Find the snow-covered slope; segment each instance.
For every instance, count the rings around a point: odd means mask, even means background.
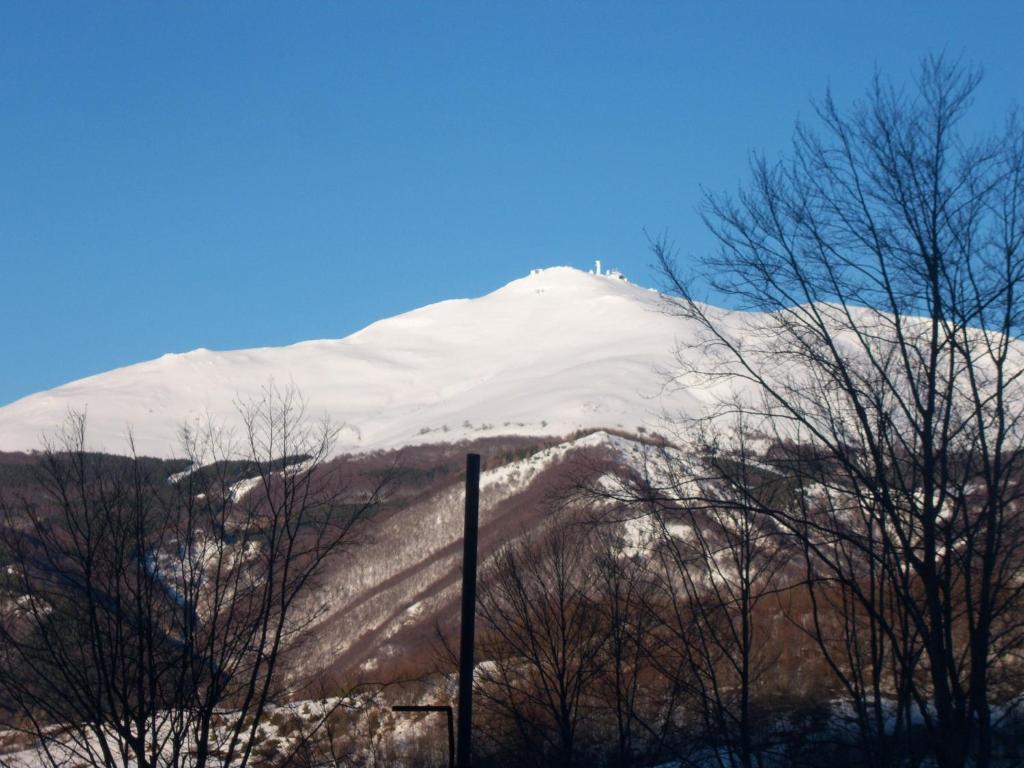
[[[688,333],[686,325],[659,310],[659,294],[615,278],[557,266],[530,274],[478,299],[445,301],[375,323],[345,339],[310,341],[284,347],[219,352],[203,349],[165,356],[77,381],[21,399],[0,409],[0,450],[33,449],[61,423],[69,409],[86,410],[90,446],[98,450],[123,451],[129,426],[141,453],[158,456],[180,455],[176,436],[182,423],[209,414],[229,422],[236,419],[235,400],[252,396],[271,382],[280,387],[294,384],[308,400],[310,413],[344,424],[337,451],[356,451],[501,434],[565,434],[582,427],[634,428],[652,423],[663,408],[691,411],[701,406],[702,392],[662,394],[663,377],[657,370],[671,365],[675,339]]]

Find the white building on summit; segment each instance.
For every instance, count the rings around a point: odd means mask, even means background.
[[[627,278],[619,271],[614,269],[610,269],[605,272],[602,271],[601,260],[595,260],[595,268],[589,273],[595,275],[628,282]]]

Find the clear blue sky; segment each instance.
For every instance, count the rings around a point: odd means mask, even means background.
[[[175,351],[273,345],[345,335],[374,320],[444,298],[480,295],[539,266],[567,263],[586,267],[597,257],[641,283],[652,283],[644,231],[668,231],[685,254],[711,247],[695,212],[701,188],[733,188],[743,179],[750,150],[784,151],[794,122],[829,84],[842,102],[861,94],[876,67],[900,80],[912,74],[920,56],[943,49],[984,67],[986,75],[976,112],[980,124],[996,123],[1008,104],[1024,102],[1024,4],[1013,2],[550,2],[54,2],[6,0],[0,14],[0,404],[70,380]]]

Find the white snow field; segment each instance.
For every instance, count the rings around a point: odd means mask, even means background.
[[[597,275],[564,266],[535,271],[481,298],[445,301],[380,321],[344,339],[308,341],[285,347],[221,351],[199,349],[121,368],[25,397],[0,409],[0,450],[34,450],[61,425],[70,409],[87,412],[87,442],[91,449],[124,453],[129,427],[140,454],[164,457],[182,455],[177,436],[182,425],[207,416],[237,427],[236,400],[258,396],[262,386],[296,387],[307,400],[310,416],[326,415],[342,428],[335,452],[353,452],[503,434],[567,434],[579,428],[655,428],[663,410],[692,413],[700,409],[709,394],[700,390],[665,391],[663,370],[672,367],[675,343],[693,329],[663,311],[660,294],[611,275]]]

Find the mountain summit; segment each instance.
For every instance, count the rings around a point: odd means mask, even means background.
[[[310,415],[325,414],[342,428],[337,451],[361,451],[503,434],[566,434],[580,428],[601,427],[631,429],[654,423],[662,409],[692,411],[700,393],[663,395],[663,369],[671,367],[675,342],[686,330],[680,320],[661,312],[659,293],[630,284],[616,272],[590,273],[567,267],[536,270],[481,298],[444,301],[377,322],[343,339],[307,341],[284,347],[221,351],[202,349],[162,357],[90,377],[26,397],[0,409],[0,451],[39,448],[43,436],[59,427],[69,410],[87,411],[88,443],[94,449],[123,453],[129,428],[140,454],[166,457],[180,454],[177,437],[180,426],[208,414],[230,425],[238,420],[235,402],[257,395],[265,385],[295,386],[307,400]]]

